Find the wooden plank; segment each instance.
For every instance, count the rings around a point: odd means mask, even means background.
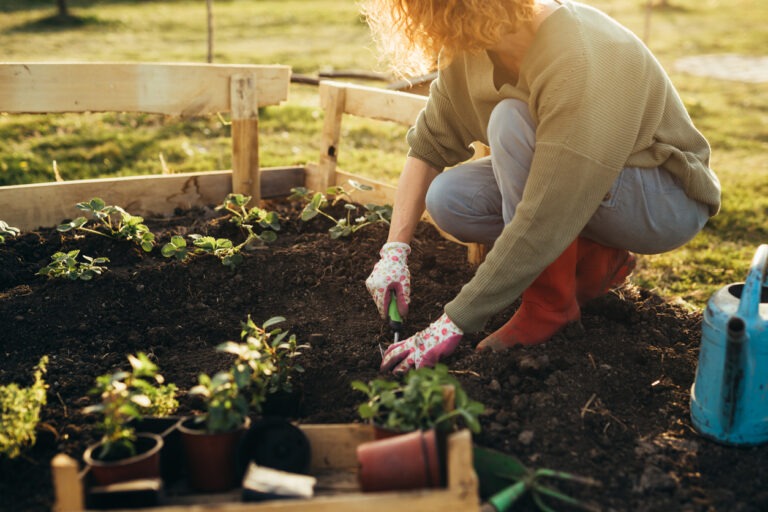
[[[348,83],[336,82],[321,82],[321,86],[325,84],[343,88],[346,92],[344,112],[351,115],[384,121],[395,122],[407,126],[412,125],[420,112],[426,104],[427,97],[420,95]]]
[[[336,425],[299,425],[307,437],[312,448],[311,459],[311,469],[320,471],[331,468],[357,468],[356,447],[360,444],[374,439],[373,429],[370,425],[356,424],[338,424]]]
[[[53,510],[57,512],[79,511],[84,509],[84,495],[83,484],[78,474],[78,466],[77,462],[66,454],[57,454],[51,461],[52,476],[54,488],[55,502]]]
[[[250,195],[257,206],[261,201],[259,169],[259,162],[258,103],[256,95],[256,77],[252,74],[243,74],[235,74],[231,80],[231,110],[232,122],[231,126],[232,148],[232,187],[234,193]]]
[[[317,496],[309,500],[279,500],[257,503],[216,502],[224,495],[213,495],[197,501],[185,498],[182,503],[169,504],[165,506],[139,509],[148,512],[292,512],[300,511],[321,512],[389,512],[393,510],[417,510],[421,512],[444,512],[451,509],[472,512],[480,511],[477,490],[477,480],[472,464],[472,439],[469,431],[464,430],[451,435],[448,440],[448,487],[440,489],[425,489],[412,491],[369,493],[352,492],[332,495]],[[322,471],[330,466],[356,468],[356,445],[373,439],[373,429],[367,424],[316,424],[299,426],[309,439],[313,453],[313,468]],[[64,467],[53,466],[54,479],[58,478],[64,487],[56,487],[56,502],[54,508],[58,511],[69,510],[76,511],[83,510],[82,495],[82,481],[78,478],[76,470],[72,473],[63,473],[62,469],[76,467],[75,461],[66,455],[60,455],[53,459],[64,461]],[[64,502],[72,497],[69,489],[79,489],[81,502]]]
[[[19,113],[104,112],[139,112],[186,116],[230,112],[230,79],[232,75],[245,73],[254,76],[256,90],[254,107],[278,104],[286,99],[290,81],[290,67],[279,65],[229,65],[173,63],[6,63],[0,64],[0,112]]]
[[[74,218],[80,214],[74,204],[99,196],[109,204],[119,205],[132,214],[144,216],[171,214],[176,208],[187,208],[220,204],[228,193],[232,192],[232,170],[216,171],[69,181],[0,187],[0,219],[24,231],[29,231],[44,227],[51,227],[66,219]],[[263,197],[278,197],[290,194],[290,189],[304,184],[304,169],[299,167],[267,168],[261,171],[261,188]]]
[[[337,165],[341,124],[345,107],[345,93],[346,89],[338,84],[321,82],[319,89],[321,107],[324,111],[324,119],[321,133],[319,167],[319,172],[308,176],[307,188],[318,191],[324,191],[330,186],[335,184],[335,173]]]

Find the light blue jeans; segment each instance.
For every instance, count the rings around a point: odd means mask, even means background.
[[[522,195],[529,172],[535,146],[535,126],[528,112],[527,104],[519,100],[505,99],[494,108],[489,122],[488,133],[491,156],[468,162],[442,172],[432,183],[426,197],[427,211],[440,228],[462,241],[492,245],[504,227],[513,217]],[[657,254],[677,248],[690,240],[703,228],[709,217],[708,207],[689,198],[673,176],[662,168],[628,168],[622,170],[605,198],[580,235],[607,246],[622,248],[640,254]]]

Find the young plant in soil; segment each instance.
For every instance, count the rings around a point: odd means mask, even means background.
[[[0,219],[0,244],[4,244],[7,237],[8,238],[18,236],[20,232],[18,228],[10,226],[4,221]]]
[[[36,428],[39,422],[41,409],[46,403],[47,398],[46,394],[47,386],[43,378],[49,358],[44,355],[34,369],[34,383],[29,387],[24,388],[12,383],[0,387],[0,454],[12,459],[18,457],[25,448],[33,446],[36,441]]]
[[[324,194],[320,192],[315,193],[303,187],[291,188],[292,195],[288,199],[299,199],[307,202],[301,214],[301,220],[306,222],[320,215],[327,218],[335,224],[328,230],[332,239],[350,236],[359,230],[374,223],[383,222],[388,224],[391,220],[392,208],[389,204],[383,206],[372,204],[364,204],[365,211],[358,215],[359,207],[354,204],[351,195],[352,191],[347,191],[341,186],[333,186],[328,188]],[[337,218],[327,211],[331,207],[335,206],[344,199],[345,215]],[[372,187],[352,180],[347,181],[354,189],[363,191],[372,190]],[[328,200],[328,196],[333,197],[332,201]]]
[[[137,244],[146,252],[150,252],[155,244],[155,236],[144,223],[144,218],[132,215],[119,206],[107,205],[101,198],[94,198],[89,201],[76,204],[76,208],[89,214],[96,223],[95,227],[86,226],[89,221],[85,216],[78,217],[71,221],[58,226],[57,230],[61,232],[67,232],[71,230],[78,230],[116,239],[132,241]]]
[[[158,373],[158,368],[143,352],[136,355],[127,355],[131,366],[131,371],[120,370],[97,377],[95,386],[90,393],[99,397],[100,403],[84,408],[84,413],[97,413],[103,416],[101,425],[104,432],[100,448],[95,454],[96,458],[103,461],[118,460],[135,454],[135,429],[128,424],[133,419],[140,419],[145,416],[164,416],[172,414],[178,406],[175,396],[178,388],[173,384],[165,384],[162,375]]]
[[[98,257],[96,258],[85,255],[81,257],[86,261],[78,261],[80,250],[73,250],[68,252],[56,252],[51,257],[51,263],[39,270],[36,275],[42,275],[52,278],[57,278],[88,281],[93,279],[97,275],[101,275],[108,268],[103,264],[109,262],[109,259],[105,257]]]
[[[470,399],[456,378],[449,374],[448,367],[438,363],[434,368],[425,367],[409,371],[405,376],[403,382],[379,378],[366,383],[356,380],[351,383],[352,388],[366,395],[367,401],[359,405],[358,412],[361,418],[385,429],[403,432],[436,428],[440,430],[450,430],[457,427],[460,422],[476,434],[481,430],[479,416],[485,408],[481,403]],[[452,404],[446,402],[446,388],[453,388],[454,398]]]
[[[273,231],[279,231],[281,227],[277,213],[269,211],[255,206],[250,208],[246,207],[253,197],[240,194],[229,193],[226,197],[221,205],[217,206],[215,210],[225,210],[231,213],[230,222],[240,227],[245,225],[258,226],[263,229],[269,229]]]
[[[251,225],[244,224],[242,227],[246,230],[247,235],[244,241],[236,245],[228,238],[217,238],[195,234],[188,235],[193,243],[193,247],[189,247],[184,237],[177,235],[172,236],[171,240],[161,248],[162,255],[167,258],[174,258],[180,261],[186,261],[190,256],[208,254],[215,256],[226,266],[233,270],[242,263],[243,259],[242,251],[261,245],[266,242],[270,242],[276,240],[276,234],[272,231],[266,230],[259,234],[255,233]]]

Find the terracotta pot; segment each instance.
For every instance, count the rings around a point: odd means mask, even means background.
[[[210,434],[196,424],[196,419],[192,417],[181,421],[178,426],[181,436],[185,456],[188,481],[195,490],[203,492],[221,492],[239,486],[243,475],[241,469],[237,463],[237,451],[243,436],[250,423],[250,419],[246,418],[243,426],[230,432]]]
[[[357,457],[359,465],[358,477],[361,488],[364,492],[433,488],[441,485],[441,468],[438,437],[434,429],[424,431],[417,431],[360,444],[357,448]]]
[[[147,433],[139,433],[135,442],[136,455],[122,459],[107,461],[100,460],[93,457],[102,446],[101,442],[89,446],[84,453],[83,457],[84,461],[90,468],[90,476],[95,485],[105,485],[132,480],[143,479],[160,478],[160,452],[163,446],[163,441],[161,437],[155,434]]]
[[[374,439],[378,440],[385,439],[405,434],[411,431],[404,431],[392,429],[385,427],[379,425],[373,424]]]

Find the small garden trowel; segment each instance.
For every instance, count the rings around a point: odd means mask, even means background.
[[[393,343],[398,343],[400,332],[402,328],[402,320],[397,305],[396,297],[394,291],[390,295],[390,300],[388,309],[389,325],[393,332]],[[380,342],[379,345],[380,351],[383,359],[385,351]]]

